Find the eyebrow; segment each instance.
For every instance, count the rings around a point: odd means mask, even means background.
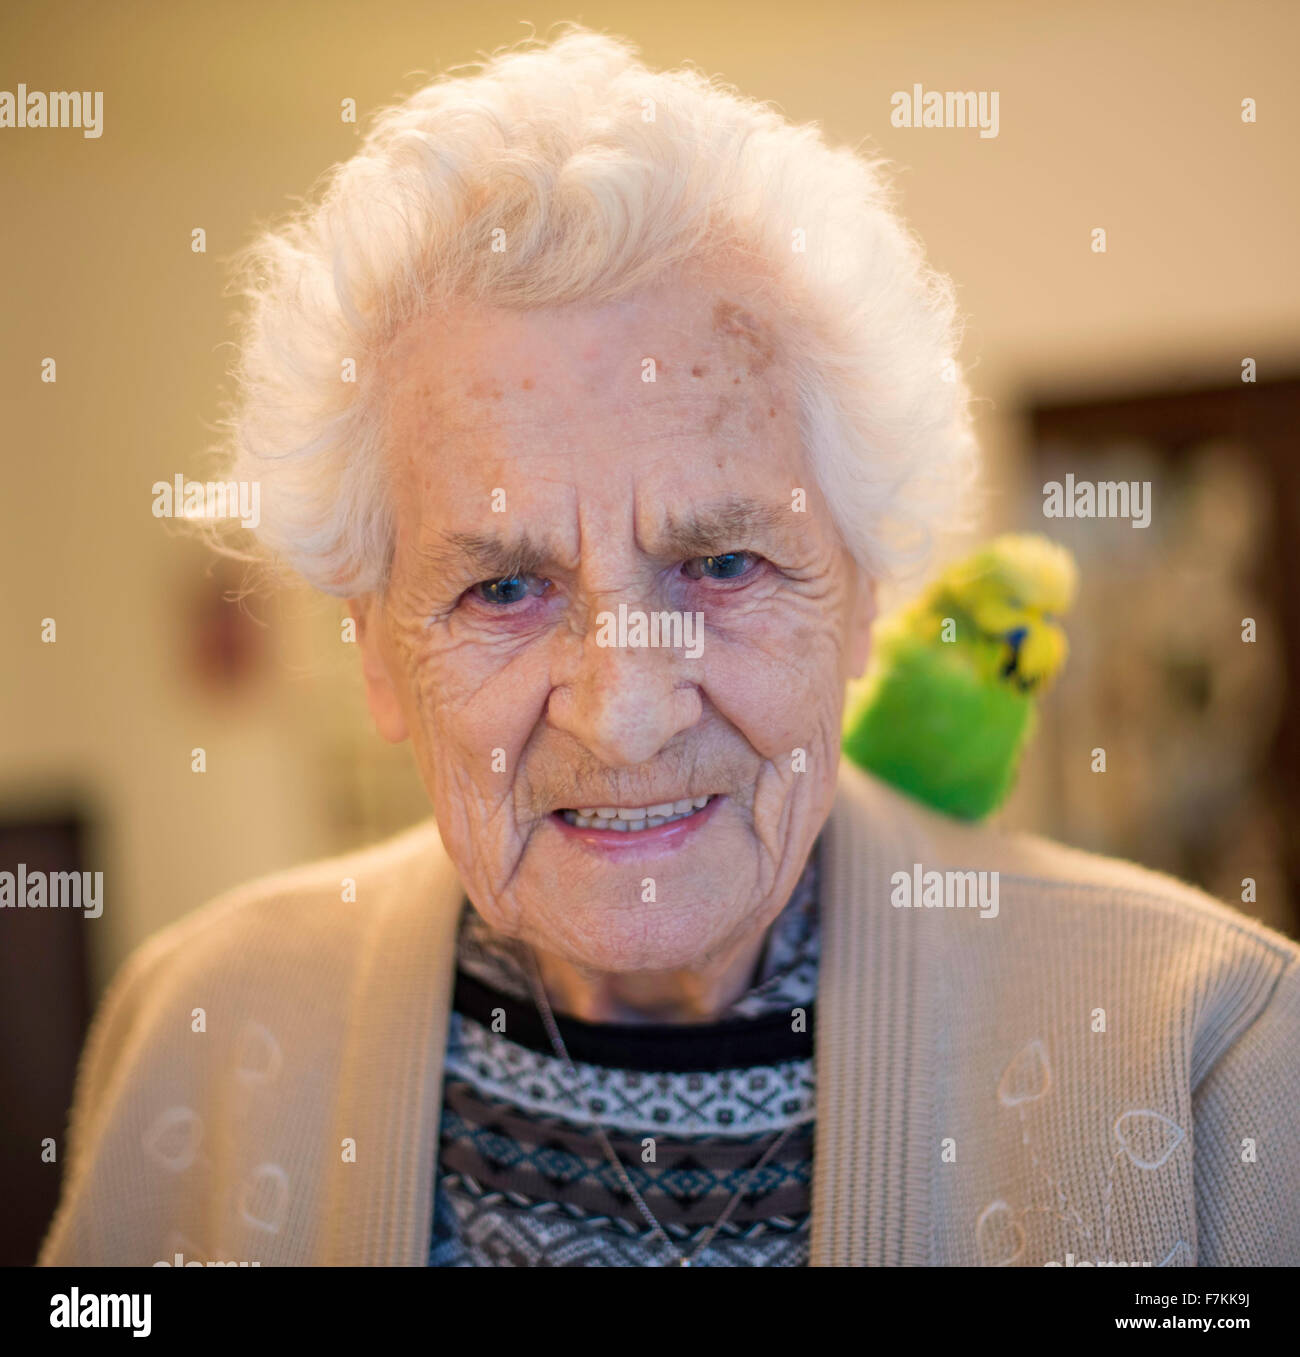
[[[738,549],[767,542],[792,526],[790,506],[735,495],[719,503],[690,510],[679,516],[669,513],[662,529],[654,534],[655,554],[666,558],[685,559]],[[525,531],[505,537],[486,532],[450,530],[440,534],[434,542],[421,544],[418,551],[425,566],[441,575],[471,574],[477,579],[499,579],[542,572],[561,554],[545,541]]]
[[[791,505],[758,500],[741,496],[734,496],[720,503],[691,510],[683,516],[677,517],[669,513],[663,534],[655,540],[665,555],[687,558],[765,542],[781,535],[792,526]]]
[[[504,539],[490,533],[451,530],[441,534],[436,542],[420,544],[419,554],[424,565],[438,575],[471,574],[477,579],[505,579],[520,575],[539,573],[556,555],[545,543],[525,532]]]

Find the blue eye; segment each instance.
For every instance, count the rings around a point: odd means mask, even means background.
[[[752,554],[747,552],[731,552],[722,554],[700,557],[689,563],[687,573],[693,577],[702,577],[723,580],[737,578],[747,573],[754,560]]]
[[[473,586],[471,591],[482,601],[503,607],[520,601],[529,595],[531,576],[513,575],[479,583]],[[543,591],[546,583],[541,581]]]

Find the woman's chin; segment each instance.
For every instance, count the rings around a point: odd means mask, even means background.
[[[537,923],[535,936],[547,938],[546,950],[577,968],[605,974],[659,973],[698,968],[725,949],[730,939],[744,931],[744,914],[754,914],[751,900],[734,916],[718,908],[716,896],[710,901],[700,898],[669,905],[662,903],[638,902],[613,907],[602,899],[570,899],[562,918],[548,918]]]

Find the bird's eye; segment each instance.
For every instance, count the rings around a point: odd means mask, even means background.
[[[739,578],[750,572],[758,558],[748,552],[729,552],[720,554],[695,558],[685,564],[684,571],[689,577],[726,580]]]
[[[549,587],[549,582],[530,575],[512,575],[478,583],[471,587],[470,593],[482,602],[499,607],[505,607],[522,601],[531,595],[540,595]]]

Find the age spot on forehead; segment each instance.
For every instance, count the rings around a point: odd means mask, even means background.
[[[724,391],[720,396],[713,412],[705,423],[704,432],[711,437],[716,433],[724,421],[734,412],[738,398]]]
[[[477,400],[487,400],[500,401],[503,396],[503,391],[499,382],[493,378],[475,380],[468,388],[468,395]]]
[[[776,354],[772,340],[753,313],[726,299],[721,299],[715,304],[713,316],[715,332],[744,353],[748,374],[756,377],[770,366]]]

